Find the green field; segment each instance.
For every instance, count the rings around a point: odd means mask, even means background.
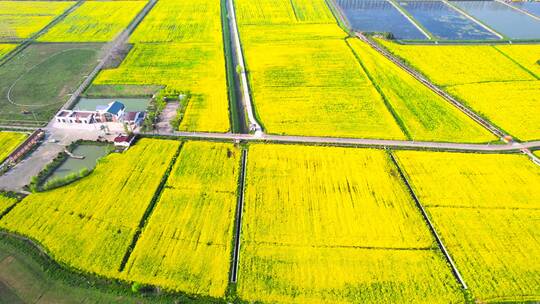
[[[163,175],[180,144],[175,141],[160,141],[141,139],[137,145],[124,154],[112,154],[101,160],[91,175],[68,186],[28,196],[0,221],[0,228],[26,236],[37,241],[45,247],[53,258],[69,267],[92,273],[116,277],[124,255],[129,246],[148,205],[151,201]]]
[[[39,31],[47,25],[76,2],[68,1],[58,1],[54,2],[42,1],[0,1],[0,41],[15,41],[29,38],[35,33]]]
[[[474,297],[480,301],[538,301],[540,297],[540,266],[534,262],[540,259],[540,249],[538,224],[540,219],[540,168],[523,155],[490,155],[434,152],[410,152],[396,152],[397,158],[420,201],[426,208],[428,213]]]
[[[459,288],[408,192],[385,152],[380,150],[274,145],[250,145],[248,156],[246,198],[243,219],[238,294],[243,300],[276,303],[410,303],[416,302],[443,303],[464,301]]]
[[[153,213],[126,266],[125,279],[162,286],[171,291],[181,291],[193,294],[223,297],[228,285],[233,227],[237,197],[237,185],[240,160],[240,150],[229,144],[202,142],[189,142],[184,145]]]
[[[69,94],[73,92],[82,81],[84,77],[95,67],[100,45],[94,44],[32,44],[7,63],[0,67],[0,106],[2,110],[0,114],[0,123],[4,124],[9,123],[20,124],[24,123],[43,124],[52,118],[57,111],[69,98]]]

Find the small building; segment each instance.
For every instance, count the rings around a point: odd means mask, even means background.
[[[107,122],[122,122],[124,117],[125,111],[125,106],[122,102],[114,101],[105,106],[100,106],[96,107],[96,122],[100,123]]]
[[[142,125],[142,124],[144,120],[145,116],[144,112],[126,112],[124,115],[123,121],[128,124],[138,126]]]
[[[114,143],[115,147],[129,148],[133,142],[135,138],[136,137],[132,134],[128,135],[120,135],[114,138]]]
[[[64,123],[91,124],[95,122],[94,117],[94,112],[88,111],[79,111],[61,110],[56,116],[55,118],[57,122]]]

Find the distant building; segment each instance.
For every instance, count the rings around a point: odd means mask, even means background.
[[[95,113],[90,111],[77,111],[61,110],[56,116],[56,121],[61,123],[82,124],[90,124],[95,122],[94,119]]]
[[[110,103],[106,106],[100,106],[96,107],[96,123],[109,122],[123,122],[125,111],[125,106],[121,102],[115,101]]]

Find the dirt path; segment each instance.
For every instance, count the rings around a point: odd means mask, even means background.
[[[178,109],[180,105],[179,102],[168,102],[165,107],[161,113],[159,117],[159,121],[156,125],[157,131],[160,133],[165,133],[172,132],[174,131],[171,125],[171,121],[175,118]]]

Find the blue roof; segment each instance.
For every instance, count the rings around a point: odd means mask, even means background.
[[[125,108],[124,104],[121,103],[117,101],[113,101],[115,102],[110,103],[108,108],[107,111],[109,113],[116,115],[122,110],[126,109]]]

